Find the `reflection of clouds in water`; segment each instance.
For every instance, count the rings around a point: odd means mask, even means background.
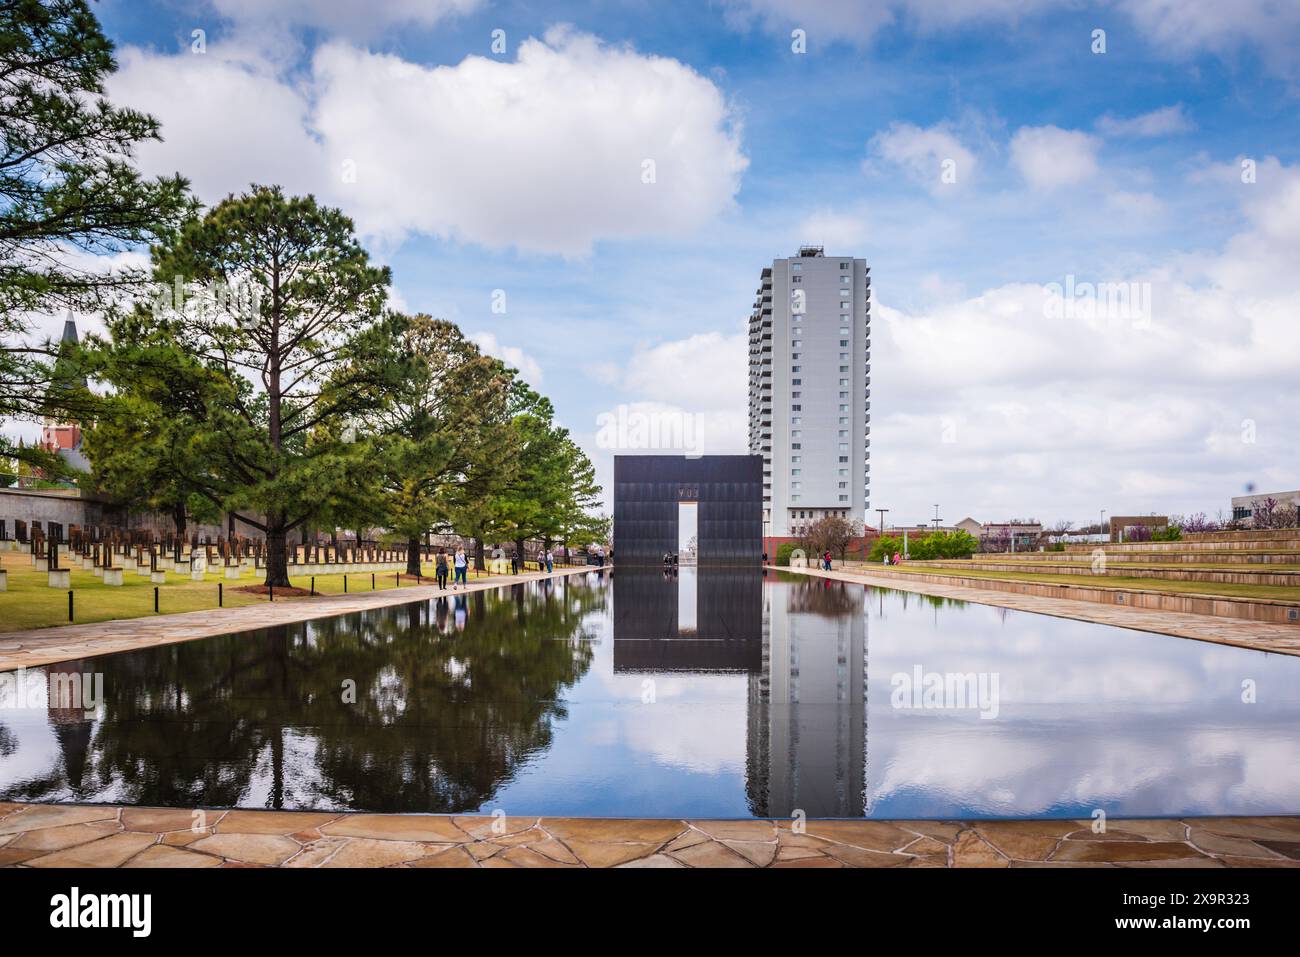
[[[883,618],[879,593],[867,600],[869,681],[868,788],[873,813],[918,815],[1066,813],[1099,805],[1112,814],[1212,813],[1225,811],[1295,812],[1300,804],[1300,660],[1184,639],[979,606],[933,608],[895,593],[885,593]],[[927,671],[1000,674],[1000,718],[982,722],[971,712],[903,712],[890,708],[890,676],[921,664]],[[1241,702],[1243,679],[1258,683],[1259,704]]]
[[[1045,814],[1057,809],[1103,807],[1109,814],[1140,815],[1211,813],[1226,807],[1264,812],[1294,811],[1300,788],[1300,747],[1291,718],[1280,719],[1275,726],[1207,731],[1188,726],[1188,717],[1181,713],[1136,721],[1102,718],[1096,721],[1016,722],[955,721],[946,715],[910,713],[870,722],[868,787],[872,809],[881,814],[881,805],[904,801],[910,816],[943,816],[961,813]],[[1003,790],[1014,797],[1003,807],[987,796]]]
[[[591,670],[581,684],[565,698],[571,706],[613,703],[616,707],[606,720],[588,723],[586,734],[593,743],[617,744],[668,767],[708,773],[743,768],[747,712],[745,696],[748,678],[741,675],[697,675],[670,673],[613,673],[614,641],[599,643]],[[654,704],[641,702],[646,679],[654,680]]]
[[[735,701],[733,695],[733,703],[727,706],[711,708],[703,715],[697,707],[680,708],[661,704],[645,706],[656,710],[652,720],[640,720],[633,715],[623,721],[624,744],[634,751],[652,757],[658,765],[707,774],[744,769],[745,761],[744,745],[747,725],[747,716],[743,701]]]
[[[869,625],[869,660],[873,696],[882,683],[887,692],[889,675],[922,663],[927,670],[959,672],[999,671],[1004,704],[1014,705],[1038,702],[1055,706],[1074,703],[1097,706],[1116,701],[1150,705],[1196,701],[1240,702],[1242,680],[1249,678],[1259,683],[1261,704],[1269,702],[1265,693],[1277,695],[1275,701],[1300,707],[1300,659],[1081,622],[1017,613],[1000,622],[990,613],[982,623],[963,615],[960,627],[948,627],[944,617],[951,609],[942,609],[937,630],[925,615],[910,619],[897,613],[887,621],[872,620]],[[1043,633],[1050,628],[1054,632],[1049,640]]]

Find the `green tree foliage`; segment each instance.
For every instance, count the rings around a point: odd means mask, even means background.
[[[112,48],[85,0],[0,0],[0,270],[0,418],[34,418],[51,413],[72,417],[85,410],[51,408],[48,400],[80,397],[80,393],[52,393],[47,388],[58,345],[30,339],[32,313],[100,307],[109,298],[137,287],[147,276],[142,269],[88,267],[87,257],[118,253],[164,234],[193,208],[182,177],[145,179],[131,160],[137,143],[161,138],[155,118],[110,104],[103,95],[103,80],[116,69]],[[28,447],[22,457],[47,469],[55,464]]]
[[[178,534],[184,533],[188,516],[203,520],[219,519],[219,508],[201,494],[195,478],[204,474],[207,466],[195,453],[195,437],[203,431],[209,408],[229,403],[233,386],[217,369],[206,367],[177,343],[183,332],[179,324],[157,323],[144,308],[110,317],[107,338],[89,337],[84,348],[84,367],[90,375],[112,386],[112,391],[98,402],[84,432],[83,450],[92,465],[91,481],[96,490],[121,506],[154,509],[171,514]]]
[[[921,537],[908,537],[907,553],[912,560],[925,560],[969,558],[978,548],[978,541],[965,530],[959,529],[953,532],[935,531]],[[868,556],[868,561],[879,563],[886,556],[905,553],[902,536],[883,536],[874,542]]]
[[[504,432],[493,431],[495,455],[481,456],[478,468],[465,477],[453,494],[452,522],[457,530],[480,542],[476,560],[481,566],[484,542],[511,541],[521,551],[526,540],[539,539],[543,544],[605,542],[609,533],[609,519],[595,513],[601,490],[594,477],[594,467],[566,430],[555,424],[553,405],[516,376],[511,387],[508,426]]]
[[[382,405],[403,371],[387,363],[393,321],[381,316],[390,279],[388,269],[374,267],[353,234],[353,223],[338,210],[319,206],[313,198],[289,198],[277,187],[254,187],[246,195],[232,196],[154,248],[155,299],[140,311],[135,339],[114,345],[144,350],[147,361],[212,374],[219,386],[205,391],[194,411],[171,422],[170,446],[179,451],[169,467],[200,496],[265,533],[268,549],[266,584],[284,588],[289,584],[284,550],[289,533],[316,519],[332,504],[366,487],[372,464],[367,444],[347,441],[346,427]]]
[[[501,498],[500,525],[521,551],[525,539],[541,539],[544,545],[572,538],[592,537],[601,526],[600,520],[591,516],[601,490],[595,481],[593,466],[565,429],[555,424],[552,403],[522,383],[516,383],[516,413],[512,419],[516,436],[517,467]]]
[[[432,528],[447,525],[451,520],[454,485],[482,469],[493,471],[493,459],[500,455],[499,438],[506,420],[511,376],[499,361],[485,355],[450,322],[420,315],[394,317],[391,364],[401,370],[383,405],[372,414],[364,427],[374,435],[376,493],[373,499],[381,511],[383,524],[407,547],[407,572],[420,574],[419,539]]]

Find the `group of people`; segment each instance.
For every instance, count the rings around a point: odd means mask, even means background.
[[[882,564],[887,565],[897,565],[901,564],[902,557],[900,553],[896,551],[892,557],[886,553],[882,555]]]
[[[544,553],[537,558],[538,572],[552,573],[554,568],[554,553],[548,548]],[[512,555],[511,560],[512,572],[517,575],[525,565],[524,561],[517,553]]]
[[[445,549],[439,549],[435,559],[435,577],[439,588],[443,591],[447,588],[449,573],[454,573],[452,591],[468,587],[468,557],[463,547],[458,547],[450,558]],[[548,548],[538,559],[538,570],[550,574],[554,569],[554,553]],[[516,554],[512,559],[512,566],[515,574],[519,573],[521,565],[520,557]]]
[[[468,558],[463,548],[457,548],[450,563],[455,575],[452,589],[456,590],[463,587],[467,588]],[[441,590],[446,590],[449,568],[448,556],[445,549],[439,549],[435,559],[435,575],[438,586]]]

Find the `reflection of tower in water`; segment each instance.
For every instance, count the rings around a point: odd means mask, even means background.
[[[864,813],[866,716],[866,622],[862,590],[831,581],[809,580],[765,590],[759,571],[701,568],[677,575],[623,568],[614,573],[614,672],[623,673],[745,674],[747,685],[747,720],[745,746],[745,789],[751,813],[759,817],[789,817],[798,810],[810,817],[861,817]],[[694,600],[681,591],[694,587]]]
[[[863,592],[840,583],[812,580],[768,593],[765,597],[762,671],[750,677],[749,747],[747,788],[752,812],[757,816],[789,817],[800,810],[809,817],[859,817],[865,813],[866,691],[866,626]]]

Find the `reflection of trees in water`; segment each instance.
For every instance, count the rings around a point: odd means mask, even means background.
[[[800,580],[792,583],[788,591],[788,611],[795,613],[810,613],[825,617],[838,618],[861,609],[863,590],[860,585],[850,585],[836,580],[797,576]]]
[[[910,592],[893,589],[877,589],[887,593],[901,596],[902,605],[905,609],[910,602],[914,601],[935,608],[966,608],[970,603],[963,600],[928,594],[924,593]]]
[[[95,727],[89,767],[74,781],[64,754],[45,777],[15,785],[2,797],[37,800],[69,790],[74,798],[89,799],[115,785],[115,799],[143,804],[228,806],[250,801],[270,807],[348,807],[387,810],[451,811],[477,807],[531,754],[550,745],[553,719],[565,717],[561,694],[586,672],[592,658],[583,619],[604,601],[603,590],[574,586],[527,593],[518,585],[510,593],[458,595],[447,602],[405,606],[107,657],[96,662],[105,671],[106,719]],[[454,627],[458,599],[468,615],[464,631]],[[256,775],[267,782],[268,793],[248,793]],[[344,703],[344,681],[355,682],[355,703]]]

